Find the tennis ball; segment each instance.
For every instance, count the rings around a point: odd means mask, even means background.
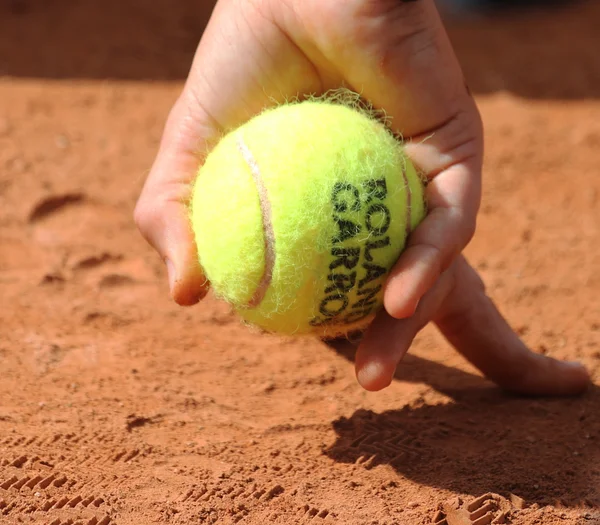
[[[317,334],[324,337],[334,337],[365,328],[382,306],[384,280],[404,248],[407,237],[425,215],[424,189],[421,179],[405,155],[401,144],[380,121],[353,107],[323,99],[284,104],[264,112],[223,137],[206,159],[194,183],[191,202],[191,218],[200,264],[216,295],[230,303],[246,322],[267,331],[285,334]]]

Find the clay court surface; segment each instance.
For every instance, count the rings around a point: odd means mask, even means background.
[[[157,148],[164,120],[183,83],[204,19],[194,2],[106,2],[59,1],[0,2],[0,524],[73,525],[332,523],[348,525],[600,524],[600,390],[593,385],[583,397],[570,399],[523,399],[504,394],[470,368],[431,327],[419,336],[389,389],[372,395],[355,383],[351,351],[335,350],[318,341],[263,336],[245,329],[226,307],[211,299],[188,310],[170,303],[162,263],[138,234],[132,219],[133,207]],[[511,324],[535,351],[585,363],[600,381],[600,66],[598,55],[599,3],[591,1],[563,11],[525,13],[498,19],[456,23],[448,28],[485,121],[487,136],[484,197],[477,233],[467,253]]]

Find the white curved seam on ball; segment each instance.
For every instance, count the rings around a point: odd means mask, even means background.
[[[240,135],[237,141],[238,149],[249,168],[253,179],[257,189],[262,218],[262,223],[264,236],[265,254],[265,265],[262,277],[252,297],[248,303],[248,307],[254,308],[260,305],[264,298],[271,282],[275,261],[275,239],[272,221],[272,212],[267,190],[262,177],[260,168],[252,153]]]
[[[402,175],[404,182],[406,190],[406,207],[407,205],[406,213],[405,236],[405,243],[407,242],[408,238],[412,231],[412,198],[409,180],[407,172],[406,165],[402,169]]]

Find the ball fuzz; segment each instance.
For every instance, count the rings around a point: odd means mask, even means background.
[[[244,320],[267,331],[288,334],[316,334],[326,337],[334,337],[365,328],[382,306],[383,286],[389,272],[404,248],[407,237],[425,215],[424,190],[420,177],[404,154],[402,147],[382,123],[359,110],[326,100],[317,100],[283,105],[263,113],[225,136],[208,156],[195,181],[191,205],[191,216],[200,264],[216,295],[232,304]]]

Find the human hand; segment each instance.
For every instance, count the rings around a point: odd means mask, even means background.
[[[219,0],[198,48],[187,82],[168,118],[159,151],[136,208],[135,217],[141,232],[166,261],[172,297],[181,305],[193,305],[205,295],[208,286],[199,266],[187,209],[193,180],[203,160],[201,154],[217,141],[223,131],[237,127],[268,106],[302,94],[317,94],[346,85],[391,117],[392,128],[407,140],[406,151],[429,180],[427,191],[429,214],[414,232],[385,286],[384,309],[364,338],[358,351],[357,368],[358,381],[367,389],[378,390],[390,383],[393,371],[423,323],[433,319],[459,350],[486,372],[487,367],[481,355],[491,352],[488,340],[473,323],[460,322],[466,333],[459,337],[447,321],[449,312],[468,312],[471,307],[458,297],[471,297],[474,305],[484,301],[471,287],[477,285],[477,279],[462,278],[473,272],[459,255],[473,236],[480,199],[483,144],[481,121],[432,0]],[[570,385],[581,384],[583,373],[558,362],[552,367]],[[521,344],[509,328],[499,345]],[[574,392],[577,387],[556,387],[556,393]],[[484,346],[465,350],[465,340]],[[524,357],[506,365],[521,366]],[[489,316],[500,316],[492,305]],[[456,283],[447,290],[448,282]]]

